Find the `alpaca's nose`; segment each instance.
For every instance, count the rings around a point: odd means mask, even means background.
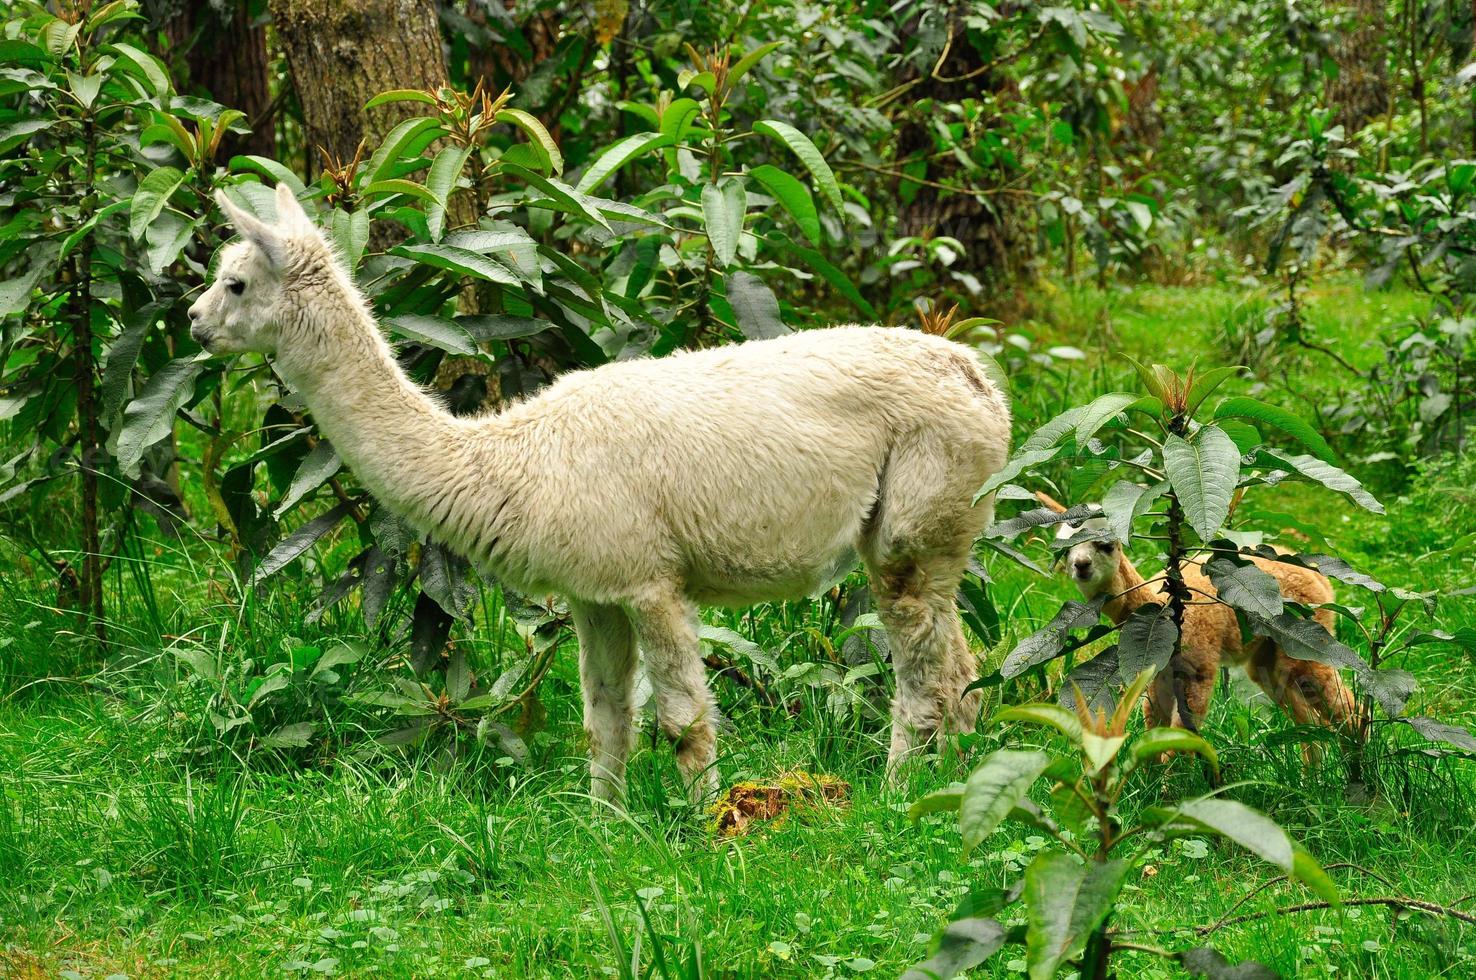
[[[1080,577],[1085,577],[1091,572],[1091,561],[1088,559],[1079,559],[1074,562],[1075,573]]]

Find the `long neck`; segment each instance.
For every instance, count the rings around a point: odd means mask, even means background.
[[[1121,623],[1138,608],[1149,602],[1161,602],[1162,598],[1157,591],[1147,584],[1124,552],[1104,594],[1110,597],[1102,609],[1114,623]]]
[[[480,528],[475,513],[502,498],[492,479],[499,469],[483,458],[489,448],[496,424],[494,419],[462,420],[451,415],[405,375],[356,289],[339,274],[328,283],[318,282],[310,294],[293,303],[296,322],[285,323],[276,363],[280,375],[305,398],[318,426],[363,486],[413,525],[478,559]]]

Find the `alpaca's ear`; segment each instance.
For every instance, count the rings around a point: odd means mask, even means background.
[[[315,226],[302,207],[291,188],[286,183],[279,183],[276,188],[276,205],[278,225],[295,232],[314,231]]]
[[[273,267],[281,267],[284,255],[282,238],[274,229],[235,205],[222,191],[217,190],[215,197],[218,204],[225,213],[230,223],[242,237],[251,242],[266,258]]]

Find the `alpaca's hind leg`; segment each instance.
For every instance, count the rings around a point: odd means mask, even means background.
[[[589,742],[591,782],[591,792],[596,799],[620,805],[624,798],[626,764],[634,732],[632,691],[636,662],[636,642],[634,629],[625,611],[617,606],[603,606],[570,601],[570,605],[579,642],[579,660],[584,709],[584,723]]]
[[[715,766],[715,724],[717,712],[701,658],[695,608],[682,596],[674,594],[631,605],[631,611],[656,701],[658,724],[674,745],[678,769],[695,803],[716,791],[718,775]]]
[[[889,774],[896,779],[900,765],[942,733],[972,731],[979,708],[981,692],[964,692],[977,675],[976,666],[961,629],[954,598],[960,561],[906,561],[870,570],[880,615],[891,640],[897,692],[892,707],[892,732],[888,763]]]
[[[974,493],[995,464],[968,446],[955,446],[940,437],[919,433],[893,449],[884,471],[874,514],[859,543],[877,597],[879,614],[892,642],[896,689],[888,770],[894,780],[901,763],[941,732],[972,731],[982,698],[981,692],[963,693],[977,675],[976,662],[963,635],[956,607],[956,592],[975,536],[991,520],[993,499],[973,503]]]

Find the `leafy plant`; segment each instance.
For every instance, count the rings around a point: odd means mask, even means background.
[[[1131,931],[1114,925],[1122,919],[1126,878],[1156,844],[1176,837],[1212,835],[1227,839],[1308,886],[1326,902],[1338,904],[1337,890],[1322,868],[1265,814],[1219,795],[1149,807],[1129,819],[1119,805],[1136,770],[1167,751],[1195,753],[1217,771],[1217,753],[1203,738],[1185,730],[1156,728],[1129,737],[1126,724],[1154,676],[1151,668],[1136,675],[1112,711],[1088,708],[1084,694],[1076,696],[1074,709],[1039,703],[1002,708],[991,721],[1044,725],[1062,735],[1074,751],[1064,756],[1033,749],[1002,748],[988,755],[966,781],[918,799],[908,813],[913,822],[937,813],[956,813],[965,854],[982,844],[1007,820],[1016,820],[1051,837],[1060,848],[1039,850],[1019,880],[1002,889],[973,890],[935,939],[933,955],[904,974],[910,980],[944,980],[978,965],[1006,946],[1023,946],[1027,973],[1031,980],[1046,980],[1072,968],[1080,977],[1102,980],[1113,974],[1114,958],[1131,951],[1175,959],[1193,974],[1217,978],[1275,975],[1254,962],[1229,965],[1211,948],[1169,951],[1130,940]],[[1050,781],[1049,808],[1038,805],[1028,794],[1042,777]],[[1000,915],[1018,903],[1023,904],[1023,925]]]
[[[1060,551],[1090,539],[1114,539],[1126,547],[1141,539],[1162,547],[1164,568],[1148,585],[1162,583],[1167,602],[1147,605],[1115,626],[1097,624],[1105,596],[1088,603],[1068,601],[1044,628],[1020,641],[984,685],[1014,678],[1116,632],[1117,642],[1068,673],[1063,699],[1080,693],[1093,705],[1145,669],[1171,672],[1180,718],[1190,719],[1180,665],[1184,610],[1189,602],[1217,601],[1234,609],[1245,635],[1269,637],[1287,655],[1350,670],[1365,693],[1391,719],[1406,722],[1426,736],[1469,752],[1473,745],[1469,732],[1403,714],[1416,685],[1411,674],[1378,666],[1384,643],[1366,629],[1371,658],[1365,659],[1309,616],[1312,611],[1284,598],[1278,580],[1249,561],[1252,557],[1314,569],[1324,575],[1387,597],[1394,610],[1416,599],[1433,603],[1433,597],[1387,588],[1333,555],[1282,552],[1262,544],[1258,535],[1228,526],[1239,503],[1291,479],[1321,486],[1376,514],[1384,507],[1333,460],[1333,452],[1312,426],[1288,411],[1247,396],[1224,397],[1208,408],[1209,399],[1238,369],[1220,368],[1180,376],[1163,365],[1134,365],[1146,393],[1111,392],[1056,416],[1036,430],[980,492],[1029,497],[1009,481],[1062,459],[1073,463],[1073,497],[1090,499],[1100,492],[1107,529],[1082,529],[1051,544]],[[1034,528],[1077,522],[1098,512],[1092,506],[1042,507],[996,523],[990,537],[1006,541]],[[1215,596],[1193,594],[1184,581],[1184,567],[1198,561],[1218,592]],[[1288,451],[1269,439],[1291,439],[1307,452]],[[1262,511],[1266,519],[1297,528],[1295,519]],[[1332,604],[1335,613],[1358,616],[1344,605]],[[1387,638],[1389,625],[1381,621],[1379,635]]]

